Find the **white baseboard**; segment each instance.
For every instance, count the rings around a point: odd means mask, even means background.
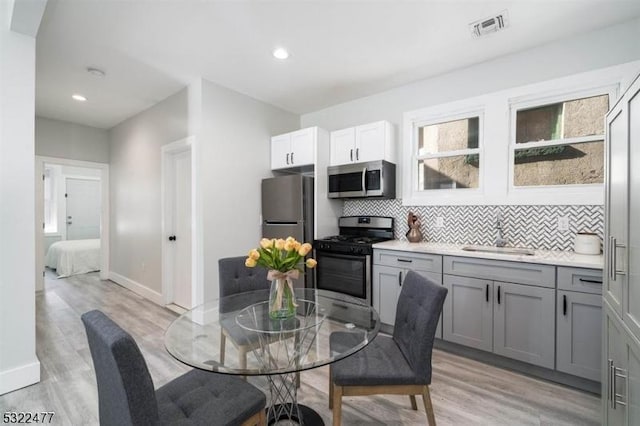
[[[145,298],[161,306],[165,306],[163,295],[137,282],[119,274],[111,271],[109,273],[109,279],[124,287]]]
[[[36,361],[10,370],[0,371],[0,395],[40,382],[40,361]]]

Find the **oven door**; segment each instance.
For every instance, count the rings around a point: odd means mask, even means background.
[[[336,293],[337,295],[344,294],[364,300],[371,305],[371,255],[351,255],[334,253],[317,250],[315,255],[318,262],[316,273],[316,288],[329,291]]]

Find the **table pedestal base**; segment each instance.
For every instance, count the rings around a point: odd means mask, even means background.
[[[311,426],[324,426],[324,422],[318,413],[309,407],[297,403],[297,382],[295,373],[290,374],[276,375],[267,376],[269,385],[271,405],[267,409],[267,416],[268,424],[272,425],[276,424],[280,421],[291,421],[300,425]]]
[[[276,425],[280,420],[292,421],[304,426],[324,426],[324,422],[321,417],[316,411],[309,407],[301,404],[278,404],[267,409],[268,416],[267,425]],[[274,416],[275,413],[281,413],[279,417]]]

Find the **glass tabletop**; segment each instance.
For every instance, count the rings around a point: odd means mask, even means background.
[[[286,374],[328,364],[353,354],[367,345],[378,333],[380,324],[377,312],[370,306],[358,299],[346,297],[334,298],[332,293],[314,289],[295,289],[298,306],[295,317],[283,320],[272,320],[268,314],[268,304],[269,290],[241,293],[208,302],[185,313],[172,322],[165,333],[165,347],[171,355],[180,361],[195,368],[227,374],[250,375]],[[330,335],[335,331],[348,332],[354,336],[347,343],[330,350]]]

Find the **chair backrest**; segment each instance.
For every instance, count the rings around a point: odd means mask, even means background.
[[[218,263],[219,267],[219,296],[222,297],[244,292],[269,289],[270,282],[267,278],[267,269],[263,267],[258,267],[250,268],[245,265],[246,256],[232,257],[219,259]]]
[[[85,327],[96,374],[99,400],[99,414],[101,426],[152,425],[158,423],[159,419],[158,409],[153,382],[142,354],[133,338],[103,313],[97,309],[86,313],[81,316]]]
[[[218,260],[219,270],[219,284],[220,312],[223,313],[237,310],[261,300],[267,300],[270,286],[270,282],[267,278],[267,269],[263,267],[258,267],[250,268],[245,265],[246,256],[223,258]],[[256,293],[247,295],[247,297],[236,297],[231,300],[222,298],[236,294],[261,291],[261,295]]]
[[[413,271],[409,271],[406,276],[397,304],[396,316],[393,337],[415,374],[424,383],[428,385],[431,381],[431,362],[433,345],[438,322],[448,290],[444,287]]]

